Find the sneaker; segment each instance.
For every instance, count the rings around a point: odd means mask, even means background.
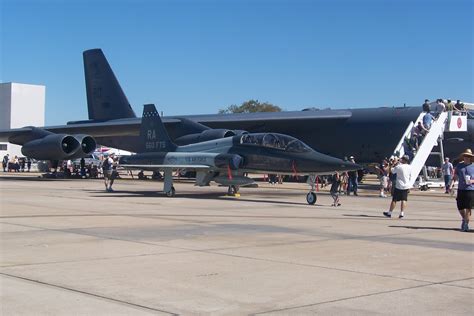
[[[463,220],[461,231],[466,232],[470,231],[469,230],[469,228],[468,223]]]
[[[383,212],[383,215],[386,217],[391,218],[391,213],[387,212]]]
[[[338,203],[337,206],[341,206],[341,203]]]
[[[400,214],[399,216],[399,220],[400,219],[404,218],[404,215]]]
[[[386,197],[386,195],[382,193],[378,196],[384,198]]]

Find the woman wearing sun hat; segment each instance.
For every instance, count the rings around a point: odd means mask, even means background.
[[[469,232],[469,221],[471,213],[471,210],[474,204],[474,165],[472,164],[472,160],[474,156],[471,149],[466,149],[460,156],[461,162],[456,166],[453,178],[450,187],[452,190],[453,184],[457,179],[459,181],[458,185],[457,202],[457,207],[462,219],[461,231]]]

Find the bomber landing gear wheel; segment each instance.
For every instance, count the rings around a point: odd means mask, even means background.
[[[316,193],[312,192],[309,192],[306,197],[307,203],[310,205],[314,205],[316,203],[317,199]]]
[[[166,195],[169,197],[174,197],[176,192],[175,188],[172,186],[170,191],[166,192]]]

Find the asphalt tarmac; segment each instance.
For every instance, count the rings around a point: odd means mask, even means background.
[[[460,232],[460,219],[455,207],[455,199],[437,190],[433,192],[411,192],[405,219],[398,219],[398,208],[393,219],[384,218],[381,213],[388,208],[389,199],[379,198],[376,190],[361,190],[359,197],[341,197],[342,207],[330,207],[332,200],[325,189],[319,193],[317,204],[311,207],[305,203],[306,186],[302,184],[262,185],[258,188],[243,188],[239,198],[225,196],[226,188],[214,186],[198,188],[189,183],[176,183],[177,197],[169,198],[156,191],[162,188],[162,182],[117,180],[114,193],[107,193],[101,180],[42,180],[33,175],[0,174],[0,315],[140,315],[144,314],[223,315],[474,315],[474,234]]]

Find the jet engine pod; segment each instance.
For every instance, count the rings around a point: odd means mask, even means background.
[[[81,149],[81,145],[75,137],[63,134],[50,134],[45,137],[30,141],[24,144],[21,151],[24,156],[30,157],[39,160],[59,160],[68,159],[77,153]]]
[[[239,169],[242,165],[243,163],[243,159],[240,155],[234,154],[220,154],[215,157],[215,166],[219,168],[225,168],[230,167],[230,169],[235,170]]]
[[[203,131],[200,133],[190,134],[179,137],[174,140],[175,143],[179,145],[185,145],[190,144],[207,141],[211,140],[224,138],[242,134],[247,132],[239,130],[234,131],[225,129],[209,129]]]
[[[244,130],[233,130],[234,134],[234,135],[239,136],[241,136],[245,134],[248,134],[248,132]]]
[[[80,155],[77,157],[83,157],[90,154],[94,152],[97,146],[96,142],[94,138],[88,135],[80,134],[76,135],[73,136],[78,140],[81,145],[81,149],[75,156]]]

